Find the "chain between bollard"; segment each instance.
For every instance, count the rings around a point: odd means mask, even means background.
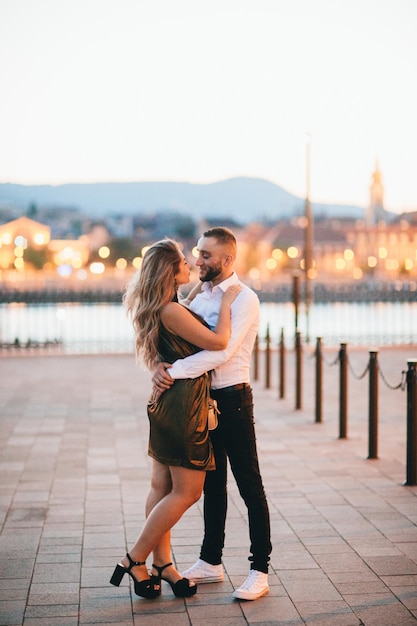
[[[322,355],[323,360],[326,364],[327,365],[331,367],[337,365],[340,359],[340,355],[338,352],[334,360],[335,361],[330,361],[327,359],[326,359],[325,355]]]
[[[358,380],[359,380],[363,379],[369,370],[369,360],[368,362],[365,368],[365,369],[361,375],[357,375],[353,369],[350,362],[349,358],[347,356],[347,361],[349,369],[353,376]]]
[[[382,380],[388,389],[395,390],[400,389],[404,391],[406,387],[406,381],[407,373],[404,369],[401,373],[402,377],[400,383],[396,385],[391,385],[387,380],[384,374],[380,368],[379,373],[380,375]]]

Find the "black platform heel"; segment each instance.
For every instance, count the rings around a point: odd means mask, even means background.
[[[154,564],[151,566],[158,571],[158,575],[151,574],[151,580],[155,580],[155,584],[161,586],[161,580],[164,580],[170,585],[173,592],[176,597],[190,597],[196,593],[197,589],[197,584],[190,584],[189,578],[183,578],[179,579],[176,583],[171,582],[170,580],[162,576],[162,571],[166,568],[172,565],[172,561],[160,567]]]
[[[126,573],[133,579],[135,594],[148,599],[153,599],[160,595],[161,592],[160,587],[160,583],[156,581],[154,576],[150,578],[138,581],[132,573],[131,570],[134,566],[140,566],[145,564],[145,561],[141,562],[134,562],[128,553],[126,555],[129,561],[129,568],[121,564],[117,564],[110,581],[111,585],[119,586],[123,578]]]

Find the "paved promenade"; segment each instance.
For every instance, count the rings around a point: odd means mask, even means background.
[[[0,357],[1,517],[0,552],[0,626],[75,626],[92,624],[126,626],[215,626],[267,625],[298,626],[405,626],[417,624],[417,487],[404,485],[406,477],[406,390],[389,388],[398,384],[409,359],[417,357],[417,347],[406,349],[380,349],[379,362],[384,378],[379,383],[379,459],[368,460],[368,377],[360,378],[369,358],[367,350],[349,350],[349,371],[347,439],[339,439],[339,365],[332,365],[337,351],[326,353],[323,371],[323,423],[314,423],[314,360],[305,352],[303,362],[302,409],[295,410],[294,355],[288,352],[285,399],[278,399],[277,375],[273,367],[270,389],[265,389],[262,373],[254,383],[256,424],[261,467],[270,507],[273,545],[269,594],[255,602],[234,601],[230,594],[248,575],[248,534],[246,510],[230,477],[226,548],[224,554],[225,582],[200,586],[196,595],[188,600],[176,599],[165,582],[161,598],[151,601],[135,597],[126,577],[119,588],[108,585],[114,566],[131,545],[143,523],[145,499],[149,483],[146,404],[150,386],[148,374],[135,365],[132,355],[69,356],[56,354]],[[202,501],[186,513],[173,531],[173,555],[178,568],[183,570],[196,560],[202,535]]]

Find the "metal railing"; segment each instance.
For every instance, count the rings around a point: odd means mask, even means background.
[[[30,303],[20,302],[0,303],[0,349],[6,351],[22,349],[62,349],[66,352],[73,353],[103,350],[117,352],[131,350],[131,329],[119,297],[118,302],[89,302],[85,299],[72,302],[67,301],[44,303],[34,301]],[[326,346],[337,346],[344,340],[352,346],[396,346],[417,344],[417,302],[399,303],[381,303],[376,302],[359,304],[345,303],[316,304],[311,307],[309,316],[311,337],[322,336]],[[284,328],[286,336],[294,336],[295,329],[306,336],[305,317],[299,310],[294,317],[294,306],[290,303],[261,302],[261,344],[268,330],[271,344],[280,341],[279,329]]]

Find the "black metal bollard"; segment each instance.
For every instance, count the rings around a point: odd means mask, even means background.
[[[295,409],[301,409],[302,407],[301,389],[302,385],[302,354],[301,337],[301,333],[297,330],[295,337],[295,346],[296,368],[296,400]]]
[[[322,338],[318,337],[316,340],[316,375],[315,388],[316,392],[315,413],[315,423],[322,423],[322,359]]]
[[[257,333],[255,340],[253,352],[253,362],[254,372],[253,377],[256,382],[259,378],[259,337]]]
[[[407,452],[406,485],[417,485],[417,360],[408,360],[407,383]]]
[[[285,396],[285,373],[286,375],[285,368],[285,355],[286,355],[284,334],[284,330],[282,327],[281,332],[280,340],[279,361],[279,396],[282,400]]]
[[[343,439],[347,437],[347,370],[348,372],[347,363],[347,343],[341,343],[340,346],[339,356],[340,366],[340,386],[339,409],[339,438]]]
[[[378,375],[379,371],[378,360],[378,351],[370,351],[369,372],[369,431],[368,454],[368,459],[378,459]]]
[[[270,388],[270,336],[269,325],[267,325],[265,342],[266,340],[265,351],[265,388],[268,389]]]

